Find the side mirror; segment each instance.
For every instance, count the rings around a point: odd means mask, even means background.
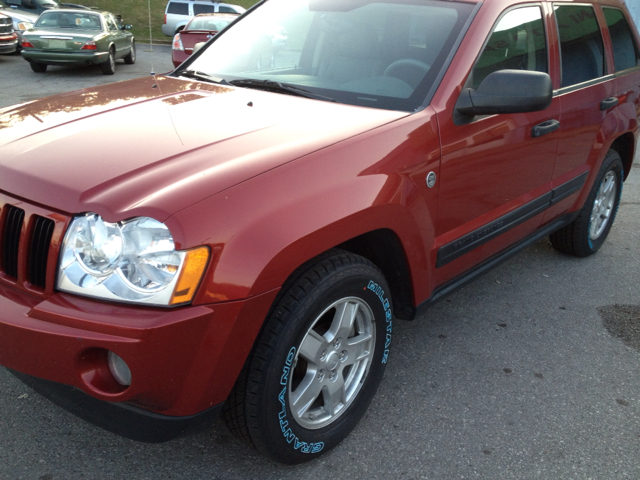
[[[524,113],[544,110],[552,103],[553,89],[552,82],[548,74],[540,72],[517,70],[501,70],[489,74],[476,89],[467,88],[463,89],[456,105],[456,110],[464,116],[487,115],[510,113]]]
[[[133,26],[129,24],[126,24],[119,27],[123,30],[130,30],[134,27]]]

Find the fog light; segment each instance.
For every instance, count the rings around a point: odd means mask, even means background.
[[[109,351],[108,354],[108,365],[111,373],[114,377],[118,383],[124,386],[129,386],[131,383],[131,372],[128,366],[124,360],[119,356],[113,352]]]

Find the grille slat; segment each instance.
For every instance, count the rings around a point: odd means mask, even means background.
[[[29,258],[28,281],[33,285],[43,288],[46,286],[46,276],[49,248],[55,224],[52,220],[38,216],[34,216],[34,226],[32,233],[30,252]]]
[[[20,238],[25,214],[24,210],[12,206],[8,206],[8,211],[5,217],[4,235],[3,242],[3,269],[6,275],[17,279],[18,275],[19,252]]]

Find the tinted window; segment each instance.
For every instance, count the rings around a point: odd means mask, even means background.
[[[469,84],[475,89],[485,77],[496,71],[507,69],[538,71],[548,73],[546,40],[540,7],[526,7],[513,10],[504,15],[495,28],[475,66]]]
[[[218,11],[222,13],[238,13],[232,8],[223,6],[219,6],[219,10]]]
[[[214,13],[215,9],[214,5],[209,5],[195,4],[193,5],[194,15],[196,15],[204,13]]]
[[[568,86],[584,82],[603,76],[605,72],[604,51],[602,38],[593,8],[589,6],[573,5],[556,5],[555,10],[561,45],[562,69],[562,87]]]
[[[616,72],[637,66],[640,62],[640,55],[631,29],[622,11],[617,9],[609,8],[603,8],[609,30],[613,48],[615,68]]]
[[[168,14],[189,15],[189,10],[188,5],[187,3],[171,2],[168,5],[167,12]]]

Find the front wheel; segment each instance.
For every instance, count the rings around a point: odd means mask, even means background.
[[[391,304],[385,279],[377,268],[363,257],[339,251],[307,267],[276,300],[256,345],[226,405],[225,417],[232,431],[250,442],[262,453],[280,462],[294,464],[311,460],[332,448],[345,438],[364,414],[379,385],[388,359],[392,325]]]
[[[583,207],[576,218],[572,223],[550,235],[551,243],[558,251],[580,257],[586,257],[596,252],[603,244],[614,222],[621,196],[623,180],[623,165],[619,154],[613,150],[609,150],[606,156],[592,188]]]

